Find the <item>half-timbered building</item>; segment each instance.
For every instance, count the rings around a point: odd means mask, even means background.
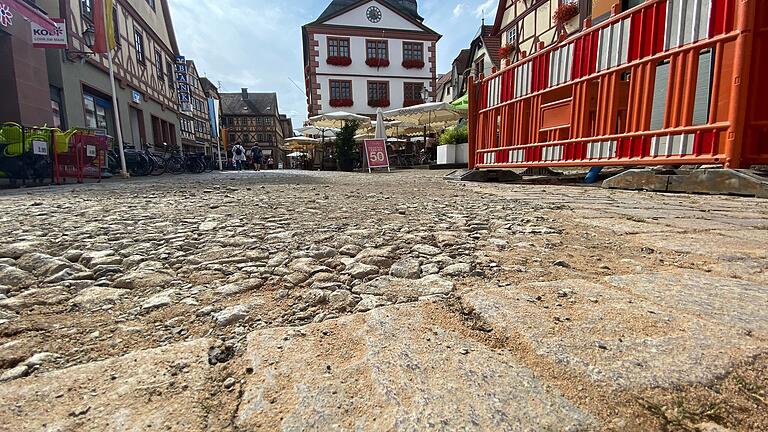
[[[85,127],[105,130],[110,136],[116,136],[117,127],[121,128],[125,144],[139,148],[153,148],[162,152],[164,143],[171,145],[180,144],[179,104],[175,79],[176,61],[179,51],[172,23],[167,0],[115,0],[111,14],[115,23],[117,46],[113,52],[116,89],[121,125],[115,125],[107,55],[92,55],[83,35],[86,30],[94,27],[94,0],[38,0],[37,4],[52,16],[62,16],[66,21],[69,50],[64,51],[48,50],[47,55],[51,93],[59,96],[63,116],[62,127]]]
[[[284,140],[285,138],[284,123],[279,112],[277,93],[250,93],[246,87],[239,93],[221,93],[222,123],[228,134],[227,141],[230,147],[239,142],[249,151],[256,146],[260,147],[265,160],[272,158],[276,163],[285,162]]]
[[[214,142],[212,138],[209,106],[205,92],[201,82],[201,79],[194,61],[190,60],[186,60],[187,72],[187,82],[189,90],[189,103],[179,103],[182,144],[184,152],[212,154]]]
[[[582,30],[584,19],[591,18],[593,25],[610,17],[613,10],[618,6],[619,10],[626,10],[640,4],[645,0],[500,0],[493,28],[493,35],[498,38],[502,46],[508,45],[508,50],[505,57],[514,62],[520,59],[523,53],[529,55],[558,41],[560,35],[574,33]],[[562,5],[571,3],[578,6],[578,14],[559,27],[555,23],[555,13]]]

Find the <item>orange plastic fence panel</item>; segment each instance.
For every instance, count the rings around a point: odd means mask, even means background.
[[[473,159],[481,168],[539,166],[648,165],[663,163],[720,163],[739,167],[743,142],[768,135],[768,110],[757,104],[747,120],[746,105],[755,99],[745,92],[747,79],[768,74],[766,31],[768,3],[755,0],[712,0],[709,8],[698,7],[700,0],[649,0],[641,5],[538,52],[480,80],[473,88],[481,93],[470,97],[470,115]],[[764,147],[751,149],[755,153],[768,154]],[[768,88],[763,79],[757,88]],[[571,70],[563,70],[564,64],[570,65]]]

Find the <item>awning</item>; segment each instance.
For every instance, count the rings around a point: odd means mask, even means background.
[[[468,95],[465,95],[461,97],[452,102],[451,103],[452,106],[459,110],[464,111],[468,111],[469,107],[469,102]]]
[[[433,103],[427,103],[399,109],[392,110],[384,112],[384,117],[418,125],[429,125],[435,123],[455,121],[462,117],[458,110],[450,104],[445,102],[435,102]]]
[[[27,20],[39,25],[45,29],[51,31],[57,30],[57,24],[50,19],[42,10],[21,0],[4,0],[3,2],[13,10],[17,12]]]

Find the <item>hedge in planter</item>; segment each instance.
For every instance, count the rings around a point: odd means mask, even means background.
[[[440,136],[439,143],[442,145],[458,144],[462,144],[468,142],[468,131],[467,127],[462,127],[460,128],[455,127],[448,129]]]

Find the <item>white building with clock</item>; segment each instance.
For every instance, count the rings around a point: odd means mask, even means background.
[[[304,51],[305,81],[309,116],[336,111],[347,111],[374,117],[377,108],[394,109],[434,100],[436,88],[436,45],[441,36],[424,24],[424,20],[418,13],[417,0],[333,0],[317,20],[302,27]]]

